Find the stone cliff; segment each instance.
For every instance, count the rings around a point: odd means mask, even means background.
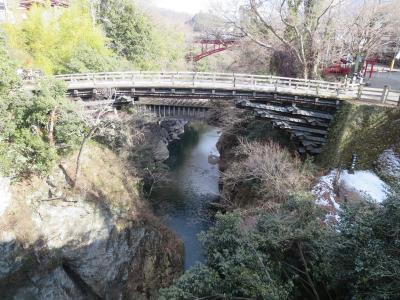
[[[0,293],[3,299],[156,299],[159,288],[168,286],[183,270],[183,246],[176,236],[157,221],[140,198],[138,191],[139,179],[131,176],[126,167],[126,163],[112,151],[93,143],[86,147],[82,161],[82,169],[77,188],[72,189],[70,183],[74,168],[75,156],[67,158],[46,178],[35,178],[10,185],[11,200],[0,219]]]

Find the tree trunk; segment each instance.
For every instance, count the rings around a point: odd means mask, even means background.
[[[307,64],[308,63],[303,63],[303,75],[304,79],[308,80],[307,79],[309,78],[309,70]]]
[[[82,141],[79,152],[77,157],[76,164],[75,173],[73,183],[73,188],[75,188],[77,184],[79,174],[81,166],[81,158],[83,151],[85,145],[97,128],[97,126],[92,128],[91,128],[87,135],[85,135],[83,140]]]
[[[56,114],[58,107],[54,107],[50,113],[49,121],[48,126],[48,139],[51,146],[53,146],[55,145],[54,136],[54,130],[55,124]]]

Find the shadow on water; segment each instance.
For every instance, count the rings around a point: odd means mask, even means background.
[[[187,269],[196,263],[203,260],[201,245],[198,239],[198,235],[201,231],[206,230],[210,227],[212,223],[207,208],[209,203],[217,201],[219,197],[218,183],[219,179],[218,165],[209,162],[210,155],[220,156],[216,148],[216,144],[220,136],[219,129],[214,127],[210,127],[203,124],[188,125],[181,140],[170,147],[170,158],[167,162],[170,168],[169,178],[170,180],[166,185],[157,189],[153,192],[152,199],[153,208],[157,215],[161,216],[169,227],[176,232],[183,241],[185,246],[185,269]]]

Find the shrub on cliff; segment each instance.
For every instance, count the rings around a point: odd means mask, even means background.
[[[253,239],[254,235],[245,233],[241,228],[243,224],[239,214],[228,214],[226,215],[218,215],[216,225],[206,233],[203,234],[201,239],[203,243],[206,257],[206,261],[205,265],[198,265],[187,272],[171,287],[161,291],[161,295],[160,299],[197,299],[201,298],[208,299],[234,299],[237,297],[260,299],[287,299],[290,288],[290,284],[285,285],[278,278],[275,273],[271,273],[267,255],[258,251]]]
[[[276,212],[262,213],[256,216],[256,225],[251,225],[250,219],[237,213],[222,215],[218,215],[216,225],[201,236],[206,258],[205,264],[193,268],[186,273],[170,288],[162,291],[162,299],[193,299],[197,298],[232,299],[328,299],[329,287],[331,276],[324,264],[324,258],[328,248],[331,231],[321,225],[318,218],[323,215],[308,197],[298,195],[286,203]]]
[[[323,222],[325,213],[306,195],[295,195],[273,212],[258,212],[251,215],[234,213],[218,216],[215,226],[201,236],[206,258],[205,263],[189,270],[171,287],[161,291],[162,299],[193,299],[197,298],[222,299],[334,299],[397,299],[400,283],[400,254],[398,250],[400,243],[400,192],[395,191],[382,206],[374,204],[358,204],[354,206],[343,206],[340,222],[335,227],[331,227]]]
[[[41,84],[41,91],[31,96],[25,94],[21,88],[15,65],[9,56],[4,40],[1,38],[0,53],[0,82],[2,83],[0,93],[0,174],[13,177],[27,176],[33,173],[43,174],[48,172],[54,164],[58,155],[72,150],[81,138],[82,134],[85,129],[71,102],[65,98],[65,91],[63,85],[57,82],[45,80]]]
[[[242,141],[236,149],[236,159],[227,169],[222,175],[223,188],[223,196],[227,203],[233,206],[244,206],[250,204],[256,204],[263,205],[268,202],[282,202],[289,198],[290,195],[296,192],[307,190],[310,183],[309,177],[301,160],[284,148],[273,142],[252,142]]]
[[[383,206],[367,203],[344,209],[338,228],[340,233],[332,243],[332,250],[328,260],[334,262],[331,266],[335,279],[336,287],[343,289],[355,299],[398,299],[400,282],[400,190],[398,186],[383,204]]]

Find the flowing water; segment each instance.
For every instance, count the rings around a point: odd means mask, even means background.
[[[198,234],[202,231],[208,229],[212,224],[208,208],[208,204],[218,201],[219,196],[219,192],[218,188],[219,176],[218,166],[214,158],[220,156],[215,146],[220,136],[219,128],[210,127],[203,124],[197,125],[187,126],[186,131],[181,140],[170,147],[170,158],[167,163],[170,167],[169,178],[171,181],[166,185],[155,190],[152,196],[153,207],[157,215],[162,217],[165,221],[168,227],[175,231],[184,242],[185,254],[185,270],[192,266],[197,262],[201,262],[203,258],[201,245],[198,239]]]

